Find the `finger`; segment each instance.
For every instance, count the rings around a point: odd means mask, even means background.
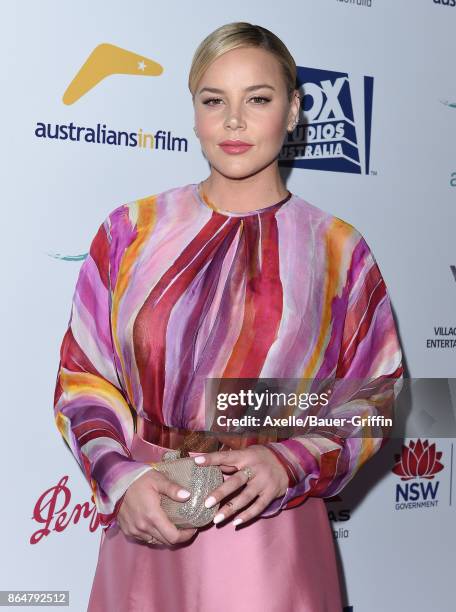
[[[197,530],[197,528],[179,529],[169,521],[169,520],[165,513],[163,518],[165,522],[158,521],[154,519],[155,521],[154,525],[140,531],[139,534],[142,539],[147,541],[151,539],[152,537],[155,538],[165,545],[170,546],[189,540],[190,538],[194,536]]]
[[[214,519],[215,524],[227,519],[240,510],[244,508],[254,500],[260,493],[257,489],[250,485],[243,490],[240,494],[234,497],[222,505]]]
[[[179,529],[170,521],[165,511],[160,506],[154,513],[154,526],[165,539],[172,545],[182,542],[187,540],[195,534],[197,530],[193,528]]]
[[[144,538],[146,544],[151,545],[158,545],[169,546],[170,544],[167,539],[163,537],[159,530],[155,529],[151,529],[150,532],[148,532]],[[150,541],[153,537],[153,541],[151,543]]]
[[[228,474],[233,474],[238,471],[238,468],[235,466],[220,465],[220,468],[223,473]]]
[[[268,505],[272,501],[273,497],[271,494],[266,494],[264,491],[259,493],[258,498],[250,507],[243,511],[237,516],[233,522],[235,526],[241,523],[246,522],[254,518],[260,514]]]
[[[168,478],[166,475],[157,470],[154,471],[157,476],[155,481],[156,489],[159,493],[167,496],[175,501],[179,501],[181,502],[185,501],[190,498],[191,493],[187,490]]]
[[[247,477],[244,471],[237,471],[228,478],[224,480],[223,484],[212,491],[205,501],[205,506],[208,508],[212,507],[223,500],[224,498],[238,490],[242,486],[246,484]]]
[[[178,532],[179,536],[177,540],[174,544],[177,544],[181,543],[186,542],[197,533],[198,530],[195,528],[190,528],[186,529],[178,529]]]
[[[152,535],[169,546],[189,538],[194,535],[195,530],[178,530],[176,526],[170,521],[166,513],[161,506],[161,495],[166,495],[181,502],[186,501],[177,494],[181,487],[167,478],[167,476],[157,471],[153,471],[153,494],[150,499],[148,506],[145,513],[140,513],[134,524],[134,528],[129,530],[130,534],[149,541]]]
[[[147,529],[140,529],[136,528],[132,537],[143,543],[148,543],[151,538],[158,540],[158,544],[170,546],[170,542],[165,538],[163,536],[158,530],[153,527],[151,527]],[[151,544],[157,545],[157,542]]]
[[[219,465],[236,466],[242,458],[242,451],[229,450],[227,451],[218,451],[207,453],[202,455],[194,456],[194,461],[199,465]]]
[[[164,495],[176,501],[184,502],[189,498],[191,494],[158,470],[154,470],[155,480],[154,484],[155,490],[158,495],[154,496],[150,509],[149,524],[148,529],[155,528],[159,531],[163,539],[167,541],[169,545],[176,544],[189,539],[196,533],[196,529],[178,529],[170,520],[160,504],[160,495]]]
[[[136,539],[146,543],[153,538],[159,542],[150,542],[150,545],[159,545],[172,546],[190,539],[196,533],[197,529],[193,528],[187,529],[176,529],[176,531],[170,540],[164,536],[160,528],[151,527],[147,530],[137,531]]]

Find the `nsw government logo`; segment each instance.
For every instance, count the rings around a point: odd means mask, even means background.
[[[299,87],[303,89],[303,117],[293,132],[285,140],[279,157],[280,165],[311,169],[364,174],[377,174],[370,171],[370,159],[373,92],[373,77],[367,76],[357,78],[351,77],[346,73],[298,66],[297,79]]]
[[[440,481],[435,479],[435,475],[443,470],[444,466],[440,461],[443,452],[437,452],[435,443],[429,444],[428,439],[422,442],[419,438],[416,442],[412,441],[408,445],[403,445],[401,454],[395,454],[396,463],[392,469],[393,473],[400,477],[402,482],[396,485],[396,510],[437,507],[438,503],[437,495]]]

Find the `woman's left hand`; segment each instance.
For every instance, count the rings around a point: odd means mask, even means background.
[[[262,512],[270,503],[274,499],[284,495],[288,487],[289,478],[285,469],[271,450],[264,446],[254,444],[244,449],[212,452],[207,453],[198,457],[204,457],[205,461],[197,464],[204,466],[219,465],[223,473],[229,473],[230,477],[224,480],[223,484],[213,491],[207,501],[211,502],[208,508],[218,503],[241,487],[245,487],[238,495],[230,499],[226,504],[222,505],[214,519],[214,524],[225,520],[257,498],[248,508],[239,514],[233,524],[237,524],[248,521]],[[242,469],[249,466],[252,474],[249,480],[247,474]]]

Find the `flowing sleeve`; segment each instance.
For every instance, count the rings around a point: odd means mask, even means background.
[[[345,315],[335,376],[335,387],[337,391],[324,414],[325,419],[345,418],[345,425],[335,430],[327,427],[306,428],[305,434],[266,444],[287,468],[289,476],[289,486],[284,496],[275,500],[263,511],[262,516],[271,516],[280,510],[296,506],[310,496],[324,498],[331,497],[341,492],[362,466],[387,442],[389,429],[382,428],[383,418],[393,420],[394,402],[402,387],[403,377],[402,354],[387,289],[376,261],[364,238],[357,232],[358,239],[352,254],[343,292],[346,297]]]
[[[81,468],[91,488],[102,527],[114,527],[119,509],[129,485],[153,467],[132,459],[131,448],[134,431],[133,410],[119,381],[114,354],[110,315],[112,291],[110,279],[111,265],[121,254],[112,252],[113,215],[109,215],[99,228],[91,244],[89,254],[82,264],[74,292],[69,323],[61,345],[60,358],[54,397],[54,414],[57,427]]]

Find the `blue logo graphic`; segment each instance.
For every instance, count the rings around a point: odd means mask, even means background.
[[[303,102],[304,122],[299,124],[284,142],[279,159],[280,165],[311,169],[362,174],[370,174],[370,160],[373,90],[374,78],[369,76],[363,77],[359,103],[355,108],[362,106],[364,117],[355,117],[353,107],[352,90],[348,73],[317,69],[298,66],[297,80],[299,88],[303,87],[304,95]],[[360,154],[361,120],[364,122],[364,163]]]

